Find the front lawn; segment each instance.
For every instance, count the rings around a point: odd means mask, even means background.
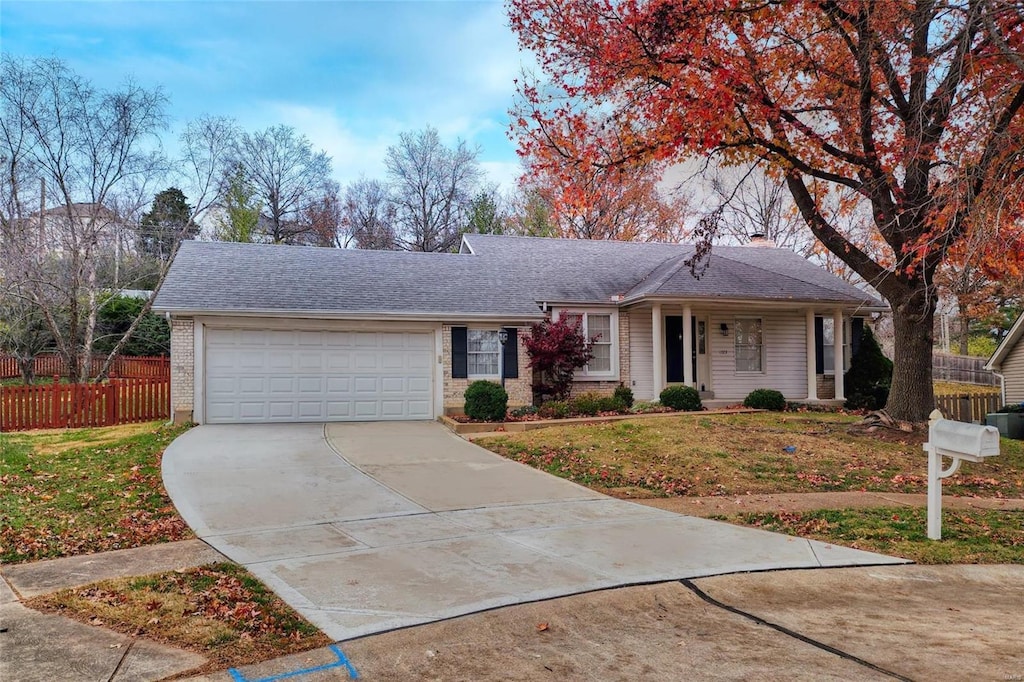
[[[927,539],[925,508],[901,507],[851,510],[821,510],[802,512],[745,513],[711,518],[819,540],[838,545],[903,557],[922,564],[975,563],[1024,563],[1024,511],[945,510],[943,514],[942,542]]]
[[[11,563],[126,548],[193,537],[176,512],[163,487],[160,472],[161,455],[166,446],[186,429],[158,422],[104,428],[0,434],[0,562]]]
[[[204,671],[244,665],[328,645],[331,640],[297,614],[244,569],[234,564],[219,563],[181,571],[106,581],[34,598],[25,603],[29,607],[70,617],[77,620],[198,652],[209,659]]]
[[[927,434],[880,431],[873,433],[850,433],[850,427],[858,417],[835,413],[797,412],[720,415],[689,414],[678,417],[559,427],[479,439],[475,442],[501,455],[619,497],[698,496],[834,491],[927,492],[927,461],[921,446]],[[945,494],[1024,498],[1024,442],[1002,439],[1002,455],[984,464],[964,463],[959,474],[944,483]]]

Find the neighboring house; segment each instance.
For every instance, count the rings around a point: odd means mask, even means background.
[[[684,262],[694,251],[688,245],[466,235],[459,254],[368,251],[226,243],[184,242],[156,299],[154,310],[171,316],[172,404],[176,419],[208,423],[351,420],[428,419],[462,410],[466,386],[478,379],[504,380],[513,406],[531,403],[531,373],[522,340],[531,325],[546,316],[578,315],[588,337],[596,337],[593,360],[576,374],[575,391],[611,392],[619,383],[631,387],[638,400],[655,399],[667,384],[689,384],[702,391],[706,403],[736,403],[758,387],[776,388],[793,401],[843,400],[842,372],[834,373],[837,357],[846,368],[865,318],[885,305],[790,251],[762,246],[715,247],[706,273],[696,280]],[[498,340],[501,328],[510,339],[503,348]]]
[[[985,369],[990,370],[1001,376],[1002,390],[1002,400],[1004,404],[1017,403],[1024,403],[1024,343],[1020,342],[1024,334],[1024,313],[1015,322],[986,364]]]

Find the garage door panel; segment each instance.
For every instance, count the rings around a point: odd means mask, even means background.
[[[404,393],[406,390],[407,380],[403,377],[381,377],[381,393]]]
[[[327,377],[327,392],[330,394],[348,394],[352,389],[352,381],[351,377]]]
[[[415,377],[408,378],[407,389],[410,394],[429,395],[431,388],[431,381],[429,378]]]
[[[327,371],[331,372],[346,371],[351,369],[352,361],[352,357],[348,354],[333,353],[328,356],[326,366]]]
[[[213,423],[272,421],[372,420],[381,419],[429,419],[433,417],[432,376],[434,369],[434,333],[327,331],[235,330],[212,328],[206,332],[206,421]]]
[[[266,387],[267,381],[262,377],[239,377],[237,384],[238,393],[243,395],[248,394],[254,394],[261,395],[265,393],[267,389]]]
[[[293,355],[289,353],[279,352],[270,352],[267,356],[268,367],[273,370],[291,370],[295,369],[295,359]]]

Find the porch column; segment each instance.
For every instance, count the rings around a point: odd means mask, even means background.
[[[691,332],[692,328],[692,310],[690,305],[685,305],[683,311],[683,345],[684,383],[688,386],[693,386],[694,382],[693,369],[693,341]]]
[[[844,328],[842,310],[837,308],[833,313],[834,372],[835,396],[835,400],[844,400],[844,368],[845,364],[843,356],[843,348]]]
[[[654,304],[652,308],[653,365],[653,399],[657,400],[664,386],[665,373],[664,364],[665,351],[664,346],[665,340],[661,304]]]
[[[807,398],[808,401],[814,401],[818,399],[816,391],[817,386],[816,359],[815,318],[814,310],[810,308],[806,310],[806,340]]]

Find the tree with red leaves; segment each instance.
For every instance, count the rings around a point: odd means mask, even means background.
[[[584,366],[592,359],[592,344],[582,332],[580,316],[564,312],[556,322],[546,319],[532,326],[529,335],[524,338],[523,342],[530,359],[529,366],[537,373],[532,390],[544,400],[545,395],[557,400],[565,400],[569,395],[575,371]]]
[[[1024,148],[1024,5],[1014,0],[509,0],[511,24],[522,46],[535,54],[547,81],[520,83],[522,103],[516,117],[525,154],[549,145],[565,157],[606,166],[650,160],[673,162],[712,154],[721,164],[758,162],[785,185],[814,236],[884,297],[892,307],[895,336],[893,385],[886,408],[895,418],[922,422],[934,405],[931,377],[932,325],[936,302],[934,276],[952,246],[977,229],[996,234],[1020,218]],[[830,189],[852,190],[871,217],[866,241],[848,232],[820,210],[821,193]],[[704,223],[704,256],[716,230],[713,219]],[[977,217],[1000,215],[995,223]]]

